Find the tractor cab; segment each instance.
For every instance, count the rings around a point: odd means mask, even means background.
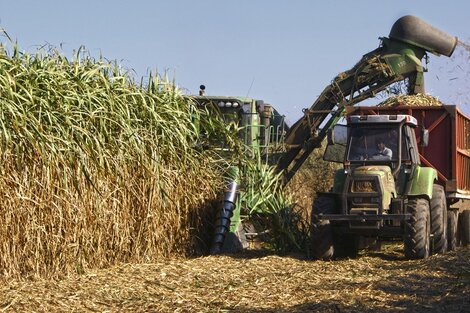
[[[419,158],[417,145],[414,130],[417,126],[417,121],[414,117],[407,115],[353,115],[347,117],[347,125],[336,125],[328,135],[328,145],[323,158],[328,161],[339,162],[343,163],[346,172],[350,172],[358,167],[375,165],[388,167],[396,180],[401,172],[411,172],[413,165],[419,164]]]

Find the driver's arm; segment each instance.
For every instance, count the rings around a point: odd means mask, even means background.
[[[392,150],[386,147],[385,147],[383,151],[381,152],[376,152],[372,157],[373,160],[391,160],[392,158]]]

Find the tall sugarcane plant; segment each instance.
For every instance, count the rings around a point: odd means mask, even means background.
[[[102,58],[93,58],[80,48],[70,59],[53,48],[41,49],[33,53],[21,52],[16,44],[9,44],[8,48],[0,46],[0,162],[0,273],[7,275],[31,274],[48,275],[78,271],[124,261],[148,261],[164,256],[185,254],[199,242],[198,234],[205,233],[210,200],[216,197],[226,162],[211,150],[199,149],[200,133],[226,133],[221,123],[183,97],[173,83],[156,75],[150,75],[144,82],[136,83],[130,74],[116,63]]]
[[[258,156],[245,159],[242,166],[243,180],[240,202],[241,207],[245,209],[245,220],[262,220],[261,227],[266,229],[269,233],[267,242],[268,246],[280,253],[295,252],[308,252],[307,242],[309,230],[305,219],[296,206],[294,201],[283,188],[282,181],[282,173],[276,173],[275,167],[267,164]]]

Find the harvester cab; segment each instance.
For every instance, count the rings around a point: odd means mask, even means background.
[[[204,107],[212,114],[216,114],[223,119],[227,127],[231,127],[237,132],[239,137],[245,146],[245,151],[246,155],[254,157],[259,156],[270,164],[275,164],[284,150],[284,137],[288,127],[284,120],[284,116],[279,114],[279,112],[269,104],[261,100],[242,97],[218,96],[205,96],[205,86],[201,84],[199,95],[189,97],[200,107]],[[221,148],[225,148],[223,142],[216,142],[213,144]]]

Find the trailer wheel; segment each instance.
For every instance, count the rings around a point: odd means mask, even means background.
[[[332,226],[329,221],[318,219],[318,214],[333,214],[334,212],[335,202],[333,198],[323,196],[319,196],[315,201],[312,208],[311,223],[311,247],[313,255],[316,259],[328,260],[332,259],[334,254],[333,235]]]
[[[462,245],[469,245],[470,243],[470,210],[466,210],[462,212],[461,211],[459,219],[461,220],[461,231],[460,229]]]
[[[443,253],[447,251],[448,242],[447,241],[447,207],[444,188],[442,186],[434,184],[433,187],[433,192],[431,202],[430,201],[431,209],[430,213],[431,215],[431,228],[433,253]]]
[[[405,222],[405,226],[404,249],[406,258],[411,259],[420,259],[427,258],[430,253],[430,218],[429,201],[424,198],[412,198],[414,199],[409,199],[407,207],[407,213],[411,214],[411,218]]]
[[[454,210],[450,210],[452,211],[448,211],[448,219],[447,226],[448,236],[447,234],[448,242],[448,250],[451,251],[456,249],[458,245],[459,241],[458,234],[458,211]]]

